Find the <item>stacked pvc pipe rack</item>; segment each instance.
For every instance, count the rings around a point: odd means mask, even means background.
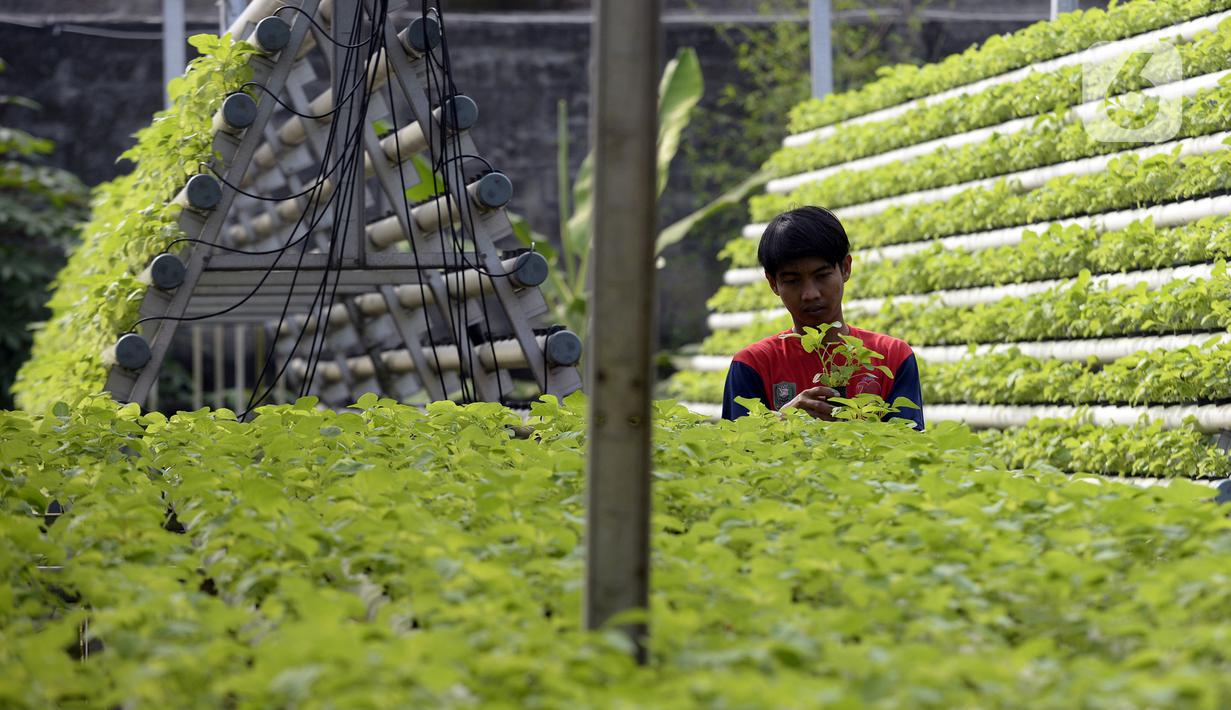
[[[459,399],[470,384],[468,399],[509,402],[512,393],[565,395],[579,388],[580,339],[546,320],[548,310],[538,286],[548,277],[548,262],[517,240],[505,208],[513,196],[512,181],[481,158],[468,131],[481,119],[478,103],[464,94],[432,95],[425,76],[443,37],[438,16],[409,3],[405,21],[384,23],[384,48],[345,77],[335,38],[364,16],[375,33],[378,3],[355,0],[254,0],[228,30],[233,39],[255,45],[250,85],[226,98],[212,123],[217,161],[188,180],[174,201],[182,207],[178,225],[191,242],[154,257],[142,278],[149,286],[141,307],[142,329],[122,335],[104,355],[111,365],[107,388],[118,401],[149,401],[162,366],[172,348],[190,349],[195,406],[201,406],[206,349],[212,352],[217,407],[224,403],[222,379],[229,359],[237,410],[258,380],[246,381],[247,373],[281,373],[272,398],[284,398],[288,386],[317,395],[324,406],[344,408],[368,391],[405,401]],[[345,90],[361,85],[367,90],[357,194],[347,211],[319,209],[345,176],[317,171],[327,161],[329,123],[343,120]],[[406,190],[430,179],[432,169],[453,171],[452,186],[429,185],[424,202],[410,205]],[[311,240],[301,257],[286,249],[313,210],[322,213],[301,238]],[[312,295],[323,277],[336,295],[327,309]],[[308,357],[296,343],[309,337],[323,345]],[[459,147],[454,157],[442,157],[442,134]],[[348,229],[343,249],[332,249],[328,237]],[[444,230],[461,231],[464,244],[442,238]],[[176,340],[181,322],[191,331],[187,344]],[[275,200],[257,197],[275,194],[293,197]]]

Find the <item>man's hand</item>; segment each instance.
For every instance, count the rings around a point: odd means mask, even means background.
[[[821,386],[816,386],[803,391],[780,409],[784,410],[791,407],[799,408],[813,417],[828,421],[834,421],[831,412],[837,405],[831,404],[826,400],[830,397],[841,397],[840,393],[832,388]]]

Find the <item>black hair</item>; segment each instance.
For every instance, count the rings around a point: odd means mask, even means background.
[[[819,258],[836,267],[846,258],[850,249],[848,237],[840,221],[831,211],[821,207],[806,206],[780,213],[768,224],[762,235],[758,249],[758,260],[767,275],[773,276],[788,263],[803,258]]]

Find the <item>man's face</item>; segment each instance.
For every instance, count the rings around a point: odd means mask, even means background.
[[[766,275],[772,290],[780,298],[792,317],[797,328],[805,326],[817,327],[822,323],[829,323],[842,320],[842,301],[845,282],[850,278],[852,258],[849,254],[836,266],[818,257],[810,257],[788,262],[775,273]]]

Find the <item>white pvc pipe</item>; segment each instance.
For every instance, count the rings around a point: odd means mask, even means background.
[[[1162,421],[1164,429],[1185,428],[1187,417],[1196,417],[1197,429],[1208,434],[1231,429],[1231,405],[1173,406],[1160,407],[1098,406],[1017,406],[995,405],[945,405],[924,403],[924,413],[927,421],[962,421],[974,428],[994,428],[1001,429],[1024,426],[1034,419],[1069,419],[1081,414],[1084,421],[1101,426],[1123,425],[1136,427],[1143,415],[1152,421]],[[710,403],[684,402],[684,406],[696,413],[714,419],[721,417],[722,405]]]
[[[1101,426],[1123,425],[1138,426],[1143,416],[1148,420],[1162,422],[1164,429],[1186,428],[1186,419],[1193,416],[1200,431],[1210,433],[1231,429],[1231,405],[1143,406],[1065,406],[1061,405],[1027,406],[999,405],[924,405],[925,416],[930,421],[962,421],[974,428],[995,428],[1000,429],[1024,426],[1034,419],[1067,419],[1080,415],[1084,421]]]
[[[859,116],[831,125],[788,136],[782,141],[785,147],[800,146],[832,135],[838,127],[891,119],[918,107],[934,104],[954,97],[975,94],[997,85],[1018,82],[1033,73],[1049,73],[1065,67],[1088,63],[1100,63],[1140,49],[1158,42],[1177,39],[1181,42],[1189,41],[1203,30],[1215,30],[1222,21],[1231,15],[1231,11],[1225,11],[1120,40],[1096,46],[1086,50],[1030,65],[999,75]]]
[[[244,37],[251,27],[265,17],[272,15],[278,8],[291,3],[286,0],[252,0],[226,31],[234,38],[239,39]]]
[[[714,420],[721,418],[722,410],[722,406],[717,404],[692,402],[681,402],[681,404],[691,411]]]
[[[443,275],[453,297],[475,298],[482,293],[494,293],[494,287],[491,278],[483,275],[478,270],[468,269],[464,271]],[[409,284],[396,286],[395,291],[399,302],[404,308],[413,309],[436,302],[431,288],[427,284]],[[388,304],[382,294],[374,292],[360,295],[355,298],[355,303],[362,314],[369,317],[376,317],[388,313]],[[512,274],[517,268],[517,258],[501,261],[503,273]]]
[[[1040,359],[1052,359],[1069,362],[1085,361],[1092,357],[1102,364],[1107,364],[1143,351],[1173,351],[1193,346],[1201,346],[1212,340],[1220,344],[1231,344],[1231,334],[1224,331],[1177,335],[1156,336],[985,344],[976,345],[973,355],[980,356],[1016,349],[1025,356]],[[949,346],[919,346],[912,349],[919,360],[932,365],[958,362],[972,355],[968,345]],[[717,355],[672,356],[671,360],[675,369],[702,372],[725,372],[729,367],[732,357]]]
[[[784,317],[789,314],[784,308],[778,308],[759,311],[751,311],[728,313],[711,313],[707,318],[707,325],[712,330],[736,329],[750,325],[759,320],[764,321],[773,321]]]
[[[992,302],[1007,298],[1024,298],[1073,283],[1073,279],[1054,279],[1012,285],[936,291],[923,294],[907,294],[892,296],[895,303],[922,303],[935,302],[942,305],[962,307]],[[1099,291],[1144,283],[1151,291],[1173,281],[1210,278],[1213,267],[1210,263],[1172,268],[1100,275],[1093,277],[1092,286]],[[752,324],[758,319],[766,320],[783,317],[786,313],[783,308],[754,311],[711,314],[706,321],[712,330],[737,328]],[[874,312],[880,309],[886,298],[870,298],[847,301],[844,305],[845,312]]]
[[[943,137],[795,175],[772,180],[767,183],[766,191],[770,193],[788,192],[806,184],[819,181],[841,172],[865,170],[890,163],[905,161],[935,152],[941,148],[954,148],[986,141],[994,135],[1010,135],[1030,129],[1039,116],[1030,116],[1009,121],[1001,124]],[[1221,79],[1231,73],[1230,69],[1179,81],[1141,91],[1144,96],[1171,99],[1193,96],[1200,91],[1217,87]],[[1104,99],[1076,105],[1065,117],[1066,121],[1086,121],[1096,116],[1104,104]],[[849,216],[839,212],[840,217]]]
[[[856,262],[895,261],[911,254],[926,250],[939,243],[943,250],[960,249],[975,251],[1020,243],[1024,232],[1042,233],[1054,224],[1063,227],[1078,225],[1084,228],[1093,227],[1105,232],[1122,230],[1134,222],[1151,218],[1156,227],[1173,227],[1191,223],[1205,217],[1231,216],[1231,196],[1217,196],[1143,208],[1118,211],[966,234],[853,251]],[[765,225],[747,225],[743,235],[748,238],[753,228],[763,230]],[[738,277],[749,283],[748,271]],[[760,230],[751,235],[759,238]]]
[[[410,215],[420,230],[425,233],[436,232],[447,218],[452,224],[461,219],[461,213],[457,208],[455,200],[447,194],[413,208]],[[370,242],[379,249],[388,248],[405,237],[397,214],[367,225],[366,229]]]
[[[262,19],[275,13],[279,8],[289,5],[299,6],[299,3],[288,0],[252,0],[250,4],[244,9],[226,31],[235,39],[245,39],[253,27]],[[316,13],[319,21],[326,26],[331,22],[332,0],[321,0]],[[304,43],[308,46],[315,41],[313,35],[309,34],[304,37]],[[292,13],[281,13],[280,17],[290,22]]]
[[[1073,283],[1073,279],[1051,279],[1017,284],[936,291],[920,294],[903,294],[890,297],[896,303],[937,303],[945,306],[966,307],[993,302],[1008,298],[1024,299],[1053,289],[1069,286]],[[1160,269],[1100,275],[1094,275],[1092,285],[1095,290],[1110,290],[1117,287],[1145,283],[1148,289],[1155,290],[1172,281],[1210,278],[1213,267],[1210,263]],[[888,298],[867,298],[847,300],[843,309],[853,312],[877,312]]]
[[[487,369],[517,369],[529,367],[528,360],[519,343],[513,339],[502,339],[474,346],[475,359]],[[433,369],[439,365],[441,371],[455,371],[460,369],[462,364],[458,348],[454,345],[435,346],[433,353],[431,348],[424,348],[424,358]],[[417,371],[414,361],[407,349],[386,350],[380,354],[381,360],[391,373],[404,374]],[[369,355],[347,357],[347,368],[356,379],[366,379],[375,376],[375,366]],[[342,369],[337,363],[321,360],[317,367],[318,374],[328,383],[342,381]],[[307,370],[307,361],[301,358],[294,358],[289,367],[298,378],[305,377]],[[546,336],[537,336],[536,340],[541,350],[546,347]]]
[[[932,203],[949,199],[967,190],[990,188],[1003,179],[1015,192],[1026,192],[1039,188],[1052,179],[1063,176],[1081,176],[1104,172],[1111,161],[1130,156],[1136,156],[1142,160],[1156,155],[1171,154],[1178,149],[1181,158],[1210,154],[1228,148],[1224,141],[1231,137],[1231,132],[1221,132],[1106,155],[1090,157],[953,185],[894,196],[835,210],[835,214],[842,220],[869,217],[893,207]]]

